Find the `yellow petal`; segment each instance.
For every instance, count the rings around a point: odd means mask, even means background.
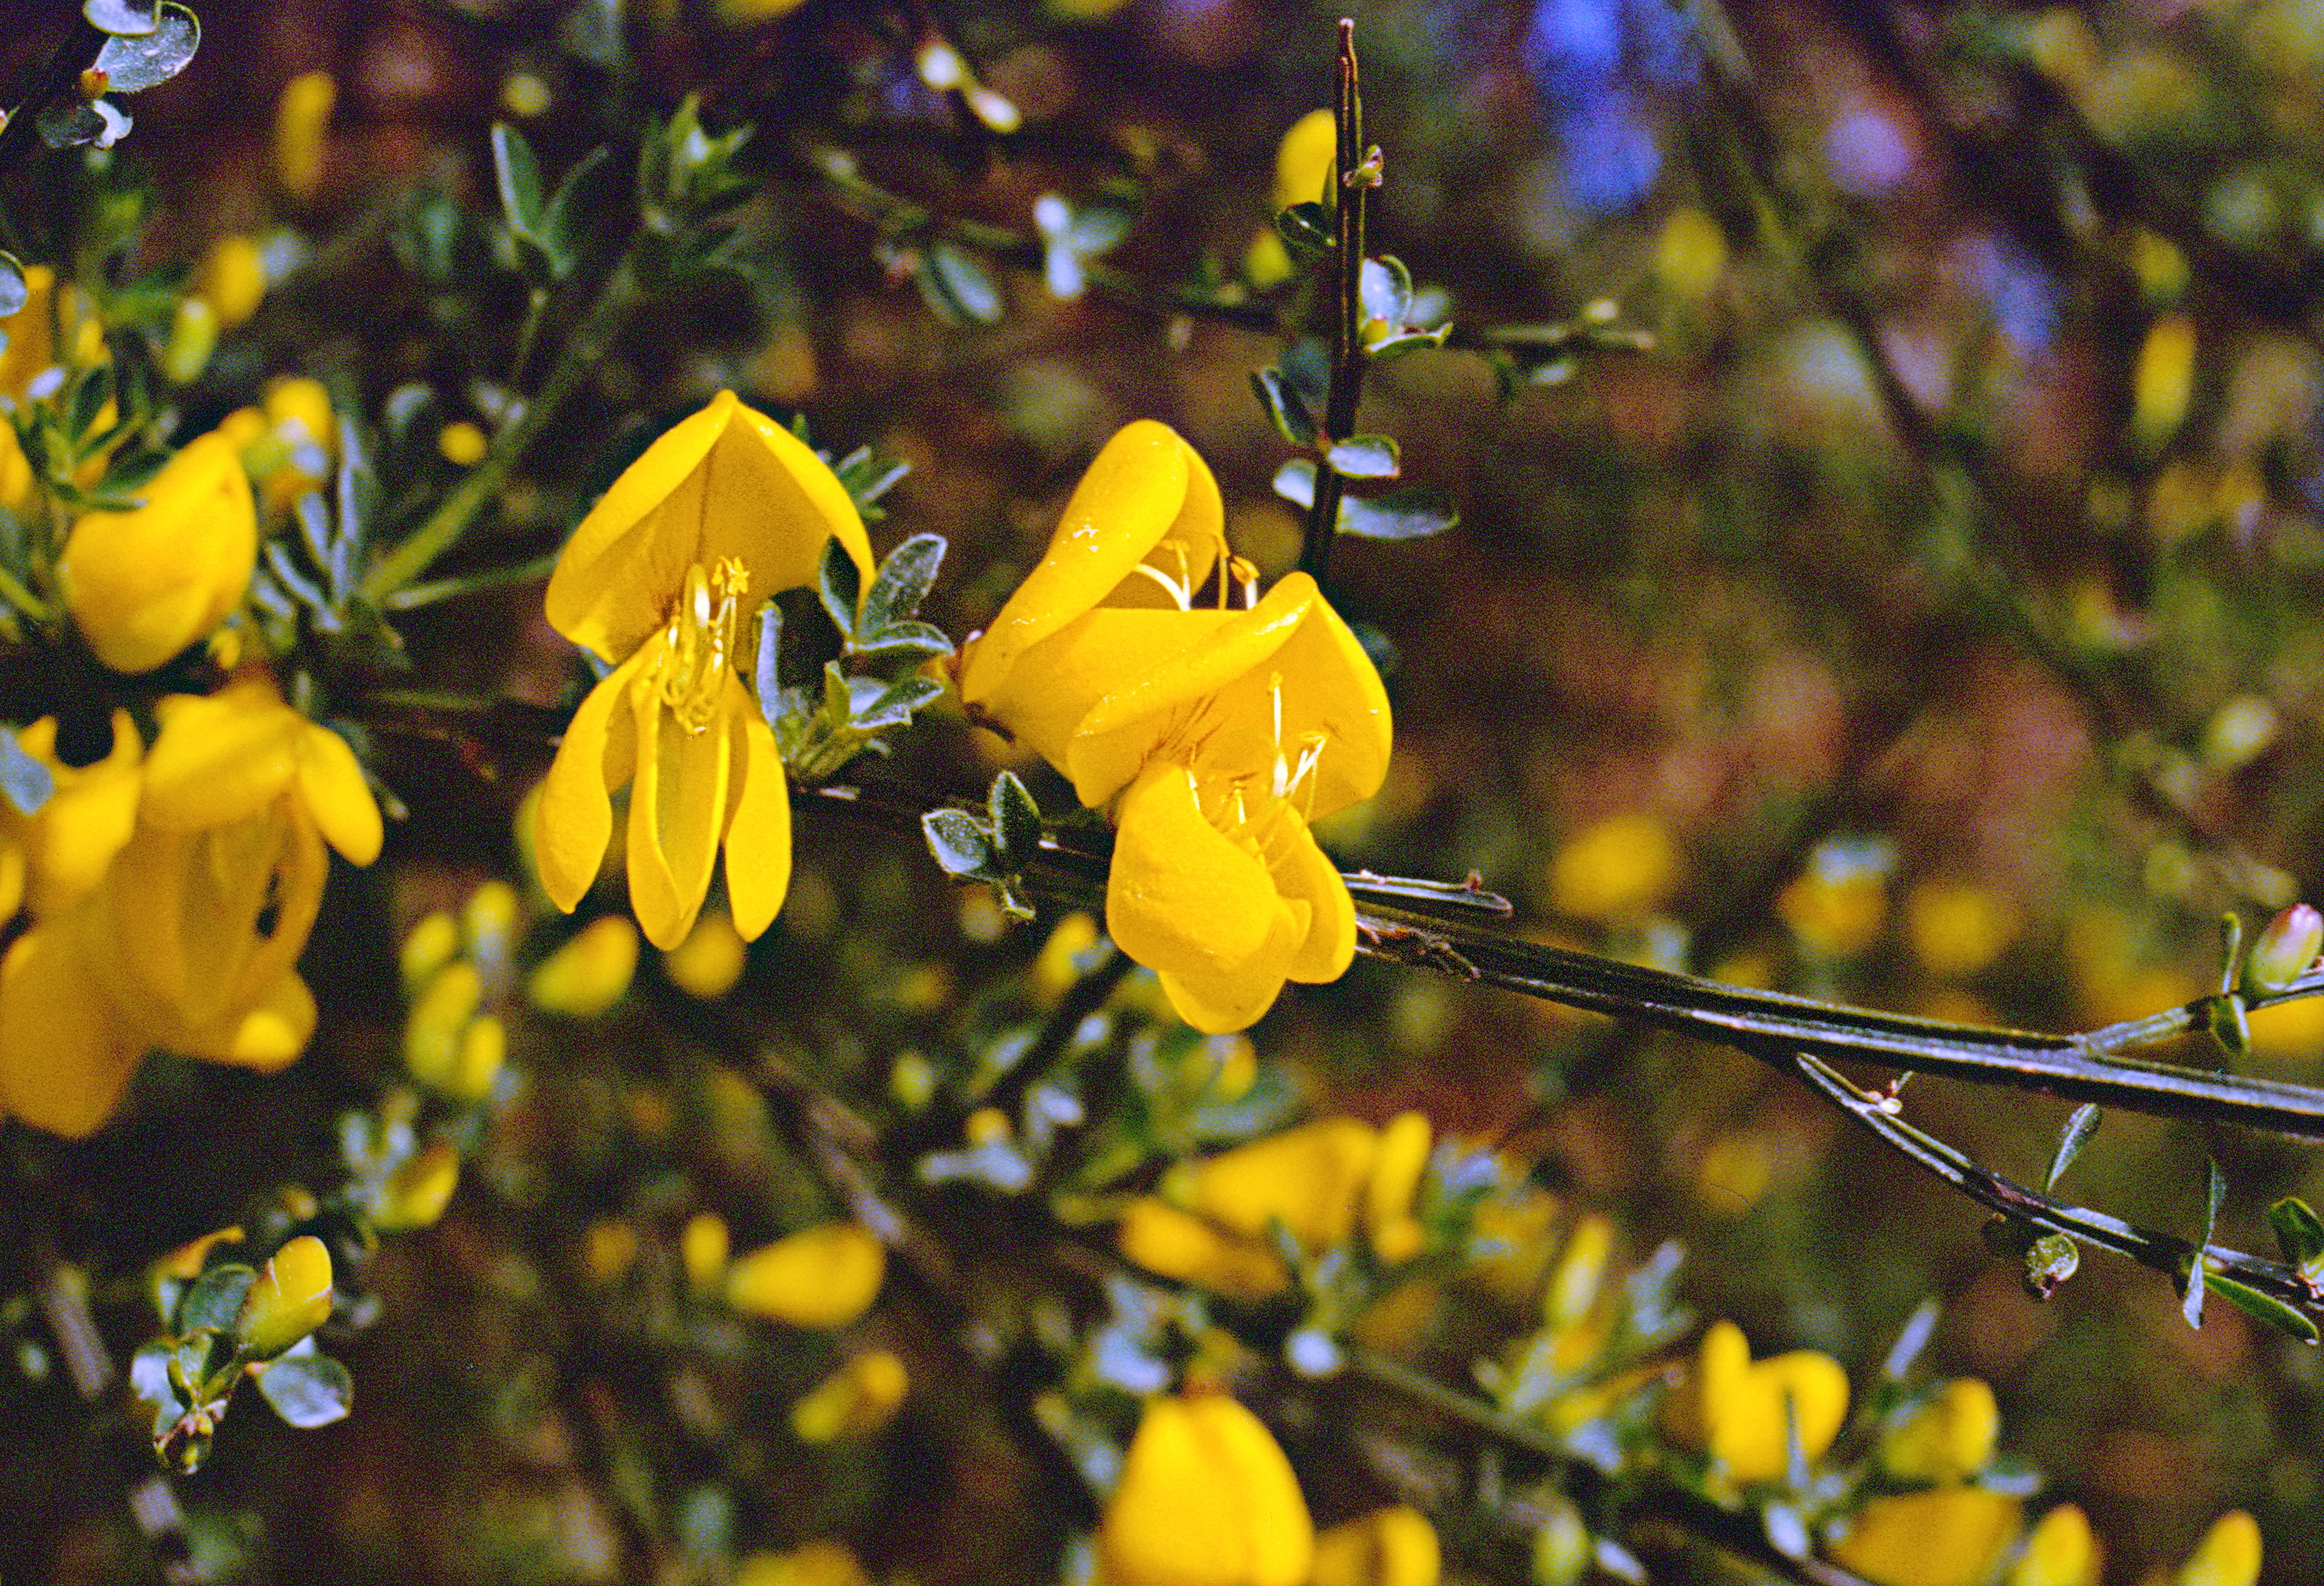
[[[1877,1454],[1883,1470],[1891,1477],[1904,1483],[1950,1484],[1962,1481],[1983,1467],[1991,1456],[1999,1429],[1999,1413],[1992,1389],[1979,1379],[1966,1378],[1949,1380],[1904,1420],[1882,1436]]]
[[[593,1018],[611,1008],[627,991],[633,977],[639,954],[637,927],[625,917],[609,914],[591,922],[535,968],[527,982],[528,996],[541,1010],[570,1018]]]
[[[334,1304],[334,1274],[327,1247],[312,1235],[302,1235],[285,1243],[266,1264],[247,1294],[235,1332],[244,1347],[261,1359],[277,1355],[309,1334],[329,1318]]]
[[[634,773],[636,733],[628,696],[654,654],[650,647],[631,658],[593,688],[569,723],[540,793],[535,819],[535,863],[543,889],[559,908],[570,913],[595,881],[612,833],[612,810],[609,790],[627,783]]]
[[[1075,488],[1041,561],[1000,612],[987,632],[963,652],[962,694],[971,705],[980,705],[1000,686],[1024,650],[1111,597],[1141,562],[1169,564],[1161,570],[1195,585],[1205,581],[1222,541],[1223,512],[1214,479],[1198,454],[1167,426],[1141,420],[1120,429],[1101,451]],[[1157,561],[1153,555],[1167,542],[1173,548]]]
[[[286,971],[268,987],[257,1002],[233,1019],[230,1025],[218,1030],[215,1042],[196,1038],[180,1045],[183,1054],[270,1073],[290,1065],[304,1051],[317,1022],[318,1010],[311,993],[300,975]]]
[[[1283,979],[1282,965],[1296,941],[1294,922],[1262,861],[1212,826],[1200,809],[1192,776],[1182,767],[1162,763],[1149,769],[1120,800],[1120,828],[1109,877],[1106,919],[1109,933],[1130,957],[1160,972],[1199,978],[1206,988],[1213,977],[1246,975],[1265,982],[1265,1000],[1271,1001]]]
[[[166,830],[187,831],[215,827],[250,816],[276,800],[297,775],[306,719],[276,698],[270,685],[250,681],[204,697],[173,696],[161,703],[161,729],[146,760],[141,820]]]
[[[1318,1120],[1196,1163],[1182,1193],[1188,1208],[1235,1231],[1259,1237],[1277,1222],[1311,1250],[1320,1250],[1344,1240],[1351,1231],[1366,1183],[1379,1157],[1379,1132],[1359,1120],[1337,1117]]]
[[[118,1027],[63,930],[40,925],[18,938],[0,962],[0,1110],[51,1133],[78,1139],[92,1133],[115,1110],[143,1051],[143,1044]]]
[[[1152,1272],[1237,1298],[1257,1300],[1283,1292],[1289,1277],[1274,1252],[1261,1240],[1222,1229],[1211,1220],[1167,1204],[1156,1197],[1143,1195],[1130,1203],[1116,1231],[1116,1242],[1123,1257]]]
[[[1209,645],[1237,614],[1222,611],[1126,610],[1105,608],[1087,613],[1026,649],[1010,669],[1000,675],[977,703],[979,712],[1056,766],[1065,767],[1074,732],[1092,709],[1109,695],[1195,648]],[[1100,804],[1120,787],[1093,783],[1088,791]]]
[[[106,666],[127,674],[152,670],[205,636],[240,602],[254,567],[257,545],[255,505],[236,450],[224,437],[212,433],[189,441],[146,486],[146,505],[126,512],[92,511],[74,523],[57,568],[74,622]]]
[[[1305,823],[1290,808],[1278,806],[1268,826],[1263,854],[1279,895],[1296,906],[1304,906],[1307,915],[1304,936],[1284,967],[1286,977],[1306,983],[1324,983],[1337,980],[1351,964],[1356,939],[1353,904],[1340,872],[1316,844]]]
[[[1316,1537],[1314,1561],[1309,1586],[1435,1586],[1441,1569],[1441,1548],[1433,1526],[1416,1508],[1397,1505],[1327,1529]]]
[[[717,720],[701,733],[688,732],[651,687],[639,687],[630,691],[639,751],[628,817],[628,881],[632,910],[649,940],[666,952],[683,943],[706,896],[725,822],[733,743],[726,720]]]
[[[351,863],[366,866],[377,858],[384,839],[381,813],[353,751],[335,732],[311,722],[305,725],[299,739],[297,782],[300,795],[326,840]]]
[[[846,1326],[872,1305],[884,1277],[885,1250],[874,1235],[854,1223],[833,1222],[795,1233],[736,1259],[726,1270],[726,1300],[734,1309],[805,1327],[829,1329]]]
[[[2097,1586],[2104,1561],[2085,1512],[2070,1502],[2050,1509],[2034,1527],[2018,1559],[2006,1576],[2007,1586]]]
[[[663,967],[669,979],[688,995],[712,1000],[726,994],[739,980],[747,964],[747,945],[726,910],[712,908],[704,911],[684,944],[664,957]],[[730,873],[733,864],[733,834],[730,828],[728,860]]]
[[[1305,114],[1286,132],[1277,148],[1272,205],[1277,211],[1302,203],[1333,204],[1328,184],[1337,175],[1337,134],[1335,115],[1331,108],[1320,108]]]
[[[2173,1579],[2173,1586],[2255,1586],[2262,1563],[2262,1536],[2255,1518],[2238,1508],[2221,1515],[2208,1530]]]
[[[825,542],[835,538],[868,580],[872,558],[860,517],[844,488],[824,463],[787,430],[723,391],[706,407],[664,433],[618,478],[571,537],[551,577],[545,602],[550,622],[564,635],[611,661],[628,656],[662,625],[684,590],[687,569],[733,557],[749,576],[741,610],[752,613],[777,589],[813,585]]]
[[[1231,1397],[1157,1398],[1148,1405],[1126,1452],[1120,1481],[1105,1510],[1098,1540],[1100,1579],[1109,1586],[1296,1586],[1307,1577],[1315,1553],[1312,1521],[1288,1462],[1262,1423]]]
[[[115,710],[112,719],[113,744],[106,759],[83,768],[67,768],[54,759],[55,719],[42,718],[20,733],[19,746],[51,769],[56,790],[34,816],[20,823],[23,874],[34,916],[47,918],[61,913],[96,888],[134,831],[142,785],[143,742],[127,711]],[[0,914],[1,920],[14,912],[13,905]]]
[[[760,711],[737,678],[728,678],[725,716],[733,737],[729,753],[737,777],[724,836],[724,869],[733,933],[745,942],[755,940],[772,923],[787,894],[791,865],[789,794],[779,752]]]
[[[890,1351],[872,1351],[849,1361],[792,1406],[791,1425],[802,1442],[825,1444],[844,1437],[861,1437],[879,1430],[892,1418],[908,1389],[908,1377],[902,1360]]]
[[[1363,1194],[1363,1221],[1377,1250],[1382,1232],[1400,1227],[1409,1221],[1433,1142],[1433,1129],[1426,1114],[1409,1110],[1396,1116],[1379,1131],[1377,1155],[1369,1173]]]
[[[2018,1531],[2023,1504],[2014,1497],[1974,1487],[1950,1487],[1869,1500],[1854,1515],[1849,1529],[1829,1549],[1833,1561],[1881,1586],[1983,1586]]]

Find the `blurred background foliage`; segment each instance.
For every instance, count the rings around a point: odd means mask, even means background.
[[[1375,245],[1397,254],[1454,328],[1372,373],[1361,428],[1397,436],[1406,478],[1449,493],[1452,533],[1414,544],[1347,543],[1334,561],[1334,601],[1391,658],[1398,734],[1388,787],[1323,832],[1346,865],[1453,880],[1475,871],[1540,938],[1764,985],[1980,1022],[2088,1028],[2202,994],[2223,908],[2251,918],[2320,889],[2324,577],[2324,19],[2297,2],[1987,6],[1465,0],[1350,6],[1363,51]],[[1301,990],[1253,1034],[1204,1044],[1131,981],[1085,1076],[1038,1108],[964,1125],[931,1096],[973,1099],[1099,951],[1084,924],[1010,925],[890,836],[802,816],[797,878],[777,930],[743,953],[716,943],[558,990],[527,975],[575,927],[480,886],[521,874],[512,833],[548,741],[494,717],[470,730],[397,700],[575,696],[537,576],[397,618],[401,667],[372,655],[335,678],[401,820],[361,875],[343,872],[303,967],[326,1013],[313,1050],[282,1076],[151,1063],[112,1129],[69,1148],[13,1136],[25,1184],[7,1214],[9,1288],[27,1292],[41,1238],[133,1288],[145,1261],[358,1157],[329,1120],[372,1118],[405,1058],[407,1004],[385,965],[437,911],[467,915],[477,994],[506,1009],[509,1074],[470,1099],[458,1190],[424,1231],[386,1239],[337,1328],[360,1395],[352,1418],[294,1433],[245,1407],[183,1489],[195,1557],[225,1578],[348,1581],[1044,1578],[1093,1519],[1074,1351],[1159,1348],[1131,1322],[1110,1346],[1088,1331],[1105,1305],[1094,1237],[1020,1194],[1052,1146],[1033,1132],[1103,1108],[1072,1171],[1259,1129],[1298,1106],[1383,1122],[1408,1108],[1471,1150],[1529,1207],[1540,1259],[1586,1212],[1606,1219],[1618,1270],[1685,1248],[1684,1300],[1766,1348],[1821,1348],[1868,1382],[1923,1296],[1941,1301],[1931,1367],[1989,1380],[2007,1446],[2091,1512],[2112,1580],[2135,1581],[2232,1505],[2259,1516],[2278,1581],[2309,1579],[2324,1545],[2324,1375],[2310,1350],[2214,1306],[2199,1332],[2153,1274],[2095,1259],[2045,1305],[1978,1240],[1978,1217],[1796,1090],[1724,1051],[1363,962],[1340,985]],[[441,573],[522,568],[661,423],[730,387],[907,465],[874,543],[936,531],[951,542],[924,616],[964,635],[1030,564],[1095,447],[1122,422],[1157,416],[1216,470],[1232,536],[1271,576],[1298,557],[1298,519],[1269,487],[1289,452],[1250,393],[1250,373],[1283,357],[1302,290],[1246,286],[1278,142],[1330,98],[1336,15],[1257,0],[857,6],[207,0],[197,67],[135,99],[136,128],[105,172],[59,157],[7,174],[22,256],[91,262],[134,234],[128,259],[171,291],[249,238],[267,283],[246,320],[183,383],[188,434],[275,376],[318,379],[343,415],[425,392],[406,522],[554,353],[573,311],[499,217],[487,127],[517,125],[557,177],[696,91],[716,125],[752,123],[750,194],[724,245],[734,267],[649,301]],[[5,1394],[0,1572],[13,1579],[143,1579],[153,1568],[123,1515],[124,1459],[43,1365],[21,1300]],[[827,1141],[864,1127],[933,1250],[852,1332],[770,1331],[702,1300],[737,1251],[838,1213]],[[2224,1240],[2264,1245],[2260,1207],[2324,1190],[2317,1155],[2266,1138],[2115,1115],[2080,1163],[2080,1195],[2125,1217],[2192,1232],[2205,1159],[2234,1184]],[[1355,1387],[1317,1393],[1296,1445],[1320,1520],[1392,1498],[1407,1413]],[[1525,1278],[1397,1300],[1380,1345],[1455,1382],[1526,1327]],[[2048,1162],[2066,1108],[1923,1078],[1916,1116],[1984,1162],[2029,1178]],[[791,1407],[845,1360],[891,1351],[911,1391],[883,1431],[806,1442]],[[882,779],[977,789],[1014,764],[1045,807],[1070,807],[1064,784],[992,740],[945,732],[904,741]],[[2252,1072],[2314,1080],[2324,1001],[2257,1016]],[[280,171],[275,106],[298,74],[335,80],[311,171]],[[0,82],[17,82],[53,47],[72,8],[29,5],[0,41]],[[1057,196],[1097,217],[1078,294],[1057,286]],[[586,186],[567,269],[603,269],[617,204]],[[1452,1569],[1521,1575],[1489,1539],[1446,1532]],[[28,717],[87,686],[72,676],[10,676]],[[927,66],[948,40],[973,91]]]

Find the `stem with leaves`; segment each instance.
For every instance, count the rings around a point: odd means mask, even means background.
[[[1368,198],[1378,174],[1369,164],[1362,143],[1360,96],[1353,22],[1340,22],[1335,99],[1336,158],[1330,277],[1332,295],[1332,358],[1313,496],[1306,522],[1299,567],[1327,590],[1331,550],[1337,530],[1345,482],[1329,455],[1332,447],[1354,436],[1366,353],[1360,328]]]

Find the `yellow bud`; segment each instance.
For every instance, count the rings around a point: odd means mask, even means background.
[[[2246,1511],[2230,1510],[2215,1521],[2172,1580],[2172,1586],[2255,1586],[2262,1563],[2262,1537],[2255,1520]]]
[[[2194,318],[2183,313],[2173,313],[2158,319],[2150,330],[2138,355],[2133,376],[2133,433],[2140,447],[2150,454],[2160,449],[2177,432],[2188,411],[2191,397],[2198,337]]]
[[[725,909],[709,908],[702,914],[683,944],[664,955],[664,967],[671,981],[689,995],[707,1000],[724,996],[739,980],[746,964],[747,946]]]
[[[494,1015],[484,1014],[473,1020],[462,1034],[455,1062],[442,1086],[447,1094],[460,1100],[480,1102],[489,1095],[506,1058],[506,1030],[503,1020]]]
[[[834,1222],[806,1230],[752,1251],[733,1261],[725,1276],[726,1302],[735,1310],[805,1327],[835,1329],[854,1321],[871,1306],[884,1277],[885,1249],[871,1232],[853,1223]]]
[[[399,949],[399,967],[406,991],[415,991],[427,982],[456,954],[460,946],[458,927],[448,913],[438,909],[422,917],[407,935]]]
[[[1880,1586],[1984,1586],[2018,1531],[2023,1506],[2018,1498],[1984,1489],[1960,1486],[1870,1499],[1854,1515],[1848,1529],[1830,1548],[1832,1560]]]
[[[162,1256],[153,1263],[155,1277],[189,1282],[200,1275],[209,1251],[218,1244],[241,1240],[245,1235],[239,1224],[222,1228],[190,1240]]]
[[[689,1219],[681,1231],[679,1242],[680,1257],[689,1288],[697,1295],[706,1295],[716,1289],[726,1273],[731,1240],[725,1222],[715,1213],[703,1212]]]
[[[1080,978],[1081,972],[1074,961],[1096,945],[1100,936],[1094,918],[1085,912],[1076,911],[1063,917],[1045,939],[1032,967],[1031,977],[1036,999],[1043,1008],[1054,1007]]]
[[[244,1300],[235,1333],[248,1353],[259,1359],[272,1358],[304,1339],[330,1317],[333,1303],[333,1268],[327,1249],[313,1236],[300,1236],[282,1246],[262,1270]]]
[[[1254,231],[1246,250],[1243,263],[1243,275],[1252,287],[1263,290],[1289,280],[1296,271],[1283,237],[1270,226]]]
[[[489,441],[480,428],[469,421],[460,420],[445,425],[438,436],[438,449],[442,458],[459,467],[472,466],[482,460],[489,449]]]
[[[1379,1138],[1371,1127],[1351,1118],[1322,1119],[1190,1166],[1173,1184],[1182,1205],[1250,1237],[1263,1235],[1271,1221],[1279,1221],[1308,1249],[1319,1250],[1344,1240],[1351,1231],[1361,1194],[1376,1160]]]
[[[1435,1586],[1441,1569],[1440,1545],[1432,1524],[1417,1509],[1397,1505],[1323,1531],[1316,1537],[1310,1586]]]
[[[2071,1503],[2053,1507],[2034,1527],[2019,1557],[2006,1576],[2006,1586],[2098,1586],[2104,1561],[2085,1512]]]
[[[447,1087],[459,1065],[463,1037],[480,1004],[483,993],[482,980],[473,964],[457,960],[438,972],[413,1004],[407,1017],[403,1045],[405,1068],[418,1083],[433,1090]]]
[[[715,9],[720,20],[730,26],[740,28],[783,17],[798,8],[804,0],[715,0]]]
[[[1124,1213],[1115,1237],[1122,1256],[1151,1272],[1238,1298],[1259,1299],[1278,1293],[1287,1285],[1288,1276],[1274,1252],[1259,1240],[1223,1230],[1208,1221],[1149,1196],[1135,1200]]]
[[[257,546],[255,503],[232,443],[213,433],[189,441],[145,487],[145,505],[124,512],[91,511],[74,522],[58,571],[74,622],[100,659],[115,672],[138,673],[152,670],[207,635],[241,602],[254,567]]]
[[[802,1442],[825,1444],[842,1438],[865,1436],[885,1426],[901,1405],[908,1389],[908,1374],[900,1359],[889,1351],[872,1351],[850,1361],[792,1406],[792,1430]]]
[[[456,1151],[447,1142],[434,1141],[412,1156],[388,1179],[372,1220],[374,1227],[382,1232],[430,1226],[440,1218],[457,1185],[460,1164]]]
[[[1967,1378],[1949,1380],[1904,1420],[1883,1434],[1877,1452],[1883,1471],[1900,1482],[1941,1485],[1960,1482],[1982,1468],[1990,1459],[1999,1430],[1999,1412],[1991,1388],[1979,1379]]]
[[[1543,1299],[1544,1320],[1554,1329],[1571,1329],[1587,1318],[1597,1302],[1612,1249],[1613,1223],[1601,1214],[1585,1213],[1577,1219],[1551,1272]]]
[[[208,249],[197,273],[193,290],[213,307],[219,327],[231,329],[250,318],[263,300],[268,282],[262,248],[254,238],[240,235],[220,236]]]
[[[638,1240],[635,1231],[626,1222],[615,1217],[603,1217],[593,1222],[586,1232],[582,1262],[588,1277],[601,1285],[613,1284],[628,1273],[638,1255]]]
[[[1315,1554],[1312,1521],[1287,1459],[1262,1423],[1231,1397],[1160,1397],[1149,1403],[1125,1454],[1120,1478],[1102,1517],[1098,1541],[1100,1576],[1110,1586],[1297,1586],[1307,1578]]]
[[[1395,1117],[1379,1133],[1377,1152],[1365,1189],[1363,1213],[1366,1230],[1374,1250],[1383,1260],[1392,1264],[1409,1259],[1419,1252],[1425,1233],[1412,1212],[1433,1140],[1432,1124],[1425,1114],[1408,1111]]]
[[[1561,845],[1551,859],[1547,879],[1552,907],[1559,913],[1604,923],[1623,923],[1649,913],[1665,900],[1680,879],[1680,855],[1667,829],[1656,816],[1628,813],[1605,819],[1586,827]]]
[[[759,1552],[739,1562],[733,1576],[734,1586],[870,1586],[868,1576],[851,1551],[837,1542],[818,1540],[787,1553]]]
[[[160,361],[162,373],[173,384],[190,384],[208,366],[216,348],[220,330],[219,317],[214,306],[205,298],[191,295],[180,300],[173,313],[171,327]]]
[[[531,1001],[545,1011],[574,1018],[593,1018],[612,1007],[626,992],[635,970],[640,941],[635,926],[627,916],[609,915],[592,922],[535,968],[527,984]]]
[[[1673,212],[1660,231],[1655,250],[1655,271],[1665,288],[1684,301],[1699,304],[1709,298],[1723,276],[1728,253],[1724,235],[1712,218],[1699,208],[1683,207]]]
[[[336,79],[327,72],[317,70],[300,74],[285,85],[277,104],[274,132],[274,157],[277,178],[286,193],[301,203],[312,199],[320,185],[325,155],[325,139],[337,97]]]
[[[1278,211],[1301,203],[1321,202],[1330,208],[1333,200],[1329,189],[1337,170],[1337,131],[1333,110],[1320,107],[1305,115],[1288,129],[1278,144],[1272,198],[1272,209]]]
[[[502,83],[501,105],[512,115],[528,119],[543,115],[550,106],[553,98],[550,87],[539,74],[521,69],[511,73]]]

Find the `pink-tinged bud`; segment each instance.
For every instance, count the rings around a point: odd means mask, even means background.
[[[2314,963],[2324,945],[2324,915],[2304,902],[2285,908],[2264,927],[2246,960],[2242,986],[2248,996],[2275,991],[2293,982]]]

